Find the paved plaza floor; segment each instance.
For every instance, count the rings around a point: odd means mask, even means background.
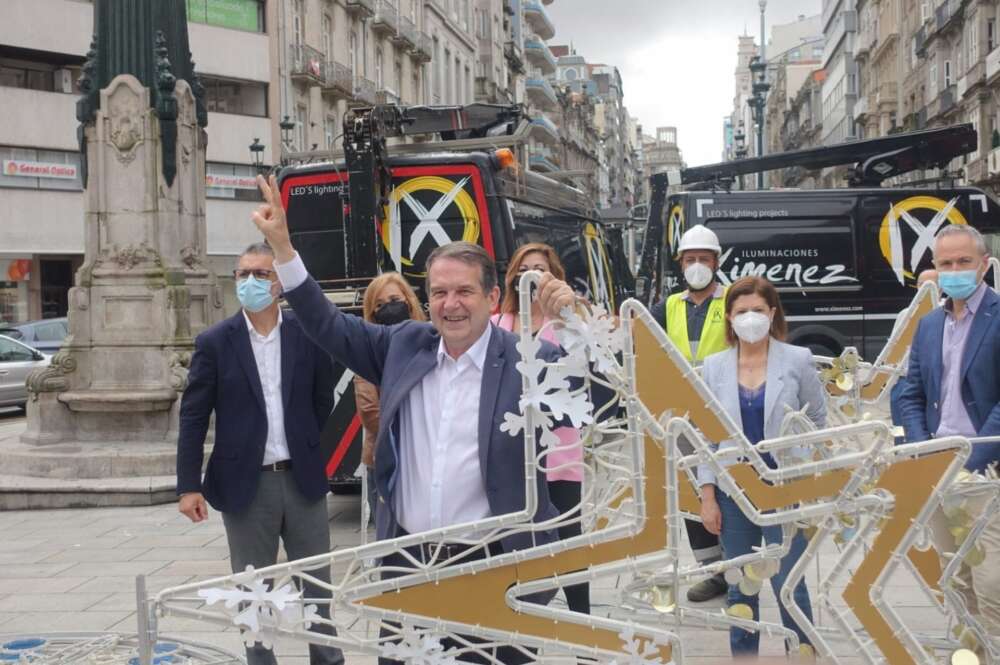
[[[221,516],[213,511],[207,523],[193,524],[177,512],[176,504],[145,507],[0,512],[0,636],[73,631],[136,631],[135,575],[145,574],[151,591],[231,572]],[[944,634],[946,622],[910,577],[904,575],[894,580],[888,595],[894,608],[916,629]],[[208,644],[242,653],[240,638],[235,629],[222,630],[195,620],[167,617],[160,620],[161,634]],[[336,548],[350,547],[361,543],[359,496],[351,495],[329,497],[331,539]],[[724,632],[681,628],[688,662],[702,665],[728,662],[728,638]],[[595,612],[606,613],[616,605],[621,581],[608,577],[592,589]],[[306,665],[306,645],[280,641],[277,650],[281,665]],[[777,620],[777,612],[770,589],[763,590],[761,598],[765,616]],[[0,410],[0,428],[17,427],[23,420],[22,415]],[[762,638],[762,654],[777,656],[784,652],[777,639]],[[820,556],[819,568],[831,565],[838,551],[832,543]],[[375,663],[371,656],[348,657],[349,664]],[[819,612],[820,623],[830,625],[829,616]],[[811,570],[808,582],[815,589],[816,572]],[[721,612],[721,600],[713,604]],[[862,662],[850,656],[846,662]],[[852,653],[845,644],[844,655]],[[684,556],[691,557],[685,544]]]

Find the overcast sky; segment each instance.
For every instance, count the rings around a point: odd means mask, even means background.
[[[647,134],[654,135],[656,126],[677,126],[678,140],[688,166],[720,162],[722,147],[722,122],[732,109],[738,35],[759,35],[759,6],[756,0],[557,0],[546,7],[557,33],[549,44],[572,43],[578,53],[591,62],[618,66],[623,78],[625,101],[631,115],[638,118]],[[767,0],[766,29],[769,35],[771,24],[792,22],[800,14],[812,15],[821,12],[821,0]]]

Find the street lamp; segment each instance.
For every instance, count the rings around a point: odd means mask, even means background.
[[[263,153],[265,149],[265,145],[260,143],[259,138],[255,137],[249,147],[251,154],[252,162],[258,174],[263,173]]]
[[[764,133],[765,107],[766,97],[770,87],[766,80],[766,72],[767,64],[756,56],[750,60],[749,68],[751,72],[752,88],[752,95],[748,100],[753,118],[757,128],[757,156],[764,156]],[[763,189],[763,172],[758,174],[758,189]]]
[[[285,115],[279,125],[283,144],[286,148],[290,148],[292,141],[292,133],[295,128],[295,122],[287,115]]]

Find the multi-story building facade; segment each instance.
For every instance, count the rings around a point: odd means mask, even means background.
[[[822,89],[823,122],[822,127],[822,143],[826,146],[857,138],[854,119],[854,106],[858,90],[857,65],[854,58],[857,17],[853,0],[823,0],[822,18],[823,34],[825,40],[822,64],[826,74]],[[822,176],[824,186],[840,186],[846,172],[846,167],[824,169]]]
[[[682,169],[684,165],[682,154],[678,144],[676,127],[657,127],[655,136],[643,136],[643,150],[644,172],[643,177],[648,180],[652,175]]]
[[[737,150],[743,149],[747,150],[747,155],[752,156],[756,154],[756,145],[753,140],[754,122],[749,104],[749,100],[752,94],[752,78],[749,65],[753,57],[759,54],[758,47],[752,36],[744,34],[738,37],[737,58],[737,64],[734,73],[734,87],[733,108],[727,123],[731,128],[733,136],[745,136],[744,143],[734,140],[726,143],[724,161],[732,160],[737,158]]]
[[[67,293],[84,252],[84,202],[74,108],[79,94],[76,84],[93,32],[93,4],[82,0],[9,0],[3,4],[8,16],[0,25],[0,113],[5,120],[0,126],[0,210],[4,222],[0,252],[0,320],[7,321],[66,315]],[[208,112],[207,181],[207,251],[220,277],[231,274],[234,256],[259,236],[247,221],[258,200],[249,145],[257,138],[264,145],[263,162],[273,164],[280,158],[278,120],[281,108],[280,86],[272,85],[282,65],[271,42],[278,20],[275,3],[262,4],[256,0],[228,0],[222,12],[210,2],[189,3],[190,46],[203,84]],[[43,168],[50,177],[30,175]]]
[[[861,136],[868,137],[967,122],[977,129],[979,142],[976,150],[953,161],[945,171],[959,180],[1000,194],[1000,104],[1000,40],[997,33],[1000,5],[996,0],[977,2],[956,0],[855,0],[859,23],[857,57],[861,94],[855,116]],[[945,175],[935,171],[912,173],[900,178],[901,182]]]

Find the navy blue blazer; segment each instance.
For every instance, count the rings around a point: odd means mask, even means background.
[[[376,511],[377,538],[384,539],[400,536],[400,528],[393,512],[393,497],[399,470],[400,408],[410,392],[436,365],[440,336],[430,323],[409,321],[393,326],[371,324],[356,316],[342,312],[325,298],[316,282],[310,277],[301,285],[283,295],[299,316],[304,331],[336,360],[379,387],[380,399],[379,431],[376,446],[375,481],[379,499]],[[522,389],[522,379],[515,366],[520,358],[516,348],[517,336],[493,326],[484,365],[478,419],[480,465],[491,513],[498,515],[524,510],[524,436],[512,436],[499,430],[506,412],[517,412]],[[558,537],[554,529],[533,534],[521,533],[502,539],[505,552],[554,541]],[[538,508],[534,516],[536,522],[554,518],[559,514],[550,501],[543,469],[537,474]],[[563,354],[553,345],[544,342],[538,356],[552,362]]]
[[[181,401],[177,461],[177,493],[202,492],[209,504],[221,512],[238,513],[246,509],[255,495],[263,461],[268,428],[264,397],[244,315],[241,311],[204,331],[196,338],[186,387]],[[293,312],[284,312],[281,327],[281,374],[285,432],[292,462],[292,473],[299,489],[306,498],[317,501],[327,493],[326,463],[319,446],[320,434],[334,403],[333,361],[307,338]],[[215,441],[202,481],[203,446],[213,411],[215,415]]]
[[[1000,297],[988,287],[973,320],[961,362],[961,392],[969,417],[979,436],[1000,436]],[[943,370],[942,349],[946,312],[939,307],[924,317],[919,323],[910,352],[910,364],[904,387],[899,395],[899,408],[907,442],[916,442],[932,438],[941,421],[941,387]],[[1000,459],[1000,443],[976,445],[965,467],[971,470],[981,470]]]

